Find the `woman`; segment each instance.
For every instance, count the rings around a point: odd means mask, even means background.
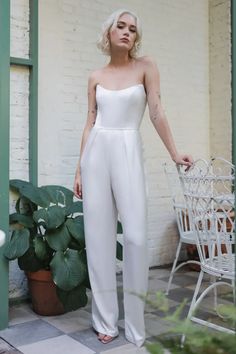
[[[125,335],[128,340],[138,346],[143,345],[145,338],[144,311],[144,302],[136,294],[146,295],[148,287],[147,211],[147,206],[143,160],[139,128],[147,101],[151,121],[170,154],[173,161],[177,164],[182,164],[188,167],[193,163],[190,155],[180,155],[177,151],[161,104],[160,83],[158,68],[154,61],[148,57],[137,57],[137,51],[140,45],[141,37],[141,30],[138,17],[132,12],[125,10],[120,10],[113,13],[104,24],[101,38],[98,45],[101,50],[110,56],[110,62],[104,67],[91,73],[88,83],[88,115],[82,138],[80,158],[76,173],[74,184],[74,193],[79,198],[83,198],[84,224],[89,275],[92,289],[92,325],[102,343],[108,343],[118,335],[118,307],[116,283],[116,233],[118,212],[123,228],[123,283],[124,293]]]

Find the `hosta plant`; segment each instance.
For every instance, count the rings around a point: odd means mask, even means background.
[[[54,283],[56,284],[58,296],[66,311],[74,310],[87,304],[86,288],[90,289],[90,285],[87,266],[85,240],[83,218],[83,205],[81,200],[77,201],[72,200],[74,196],[72,191],[62,186],[50,185],[36,187],[32,184],[26,181],[14,179],[10,181],[10,186],[12,190],[18,193],[18,197],[15,207],[15,212],[10,215],[10,237],[5,247],[4,252],[5,257],[9,260],[13,260],[17,259],[21,270],[33,272],[40,270],[51,270]],[[122,246],[117,240],[117,258],[122,261]],[[118,220],[117,229],[117,233],[122,233],[122,226]]]

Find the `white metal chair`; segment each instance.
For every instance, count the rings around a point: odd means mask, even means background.
[[[189,310],[188,319],[211,328],[230,333],[235,333],[235,329],[227,328],[223,325],[215,324],[209,321],[201,319],[195,315],[197,308],[208,293],[212,290],[216,291],[219,286],[224,285],[229,286],[233,288],[233,294],[235,300],[235,255],[234,246],[235,242],[234,235],[235,230],[234,215],[234,204],[235,200],[234,193],[234,185],[235,169],[234,165],[222,158],[213,158],[208,162],[201,159],[196,161],[187,173],[183,168],[178,168],[180,180],[182,185],[188,211],[190,223],[195,235],[201,264],[201,270]],[[201,285],[204,274],[209,274],[215,280],[199,295]],[[183,334],[182,344],[185,338]]]
[[[175,165],[173,166],[169,166],[166,164],[163,165],[169,188],[171,195],[174,210],[178,229],[179,235],[180,237],[170,275],[166,290],[166,294],[168,295],[169,291],[175,272],[184,266],[188,264],[196,264],[200,265],[200,262],[194,260],[190,260],[184,261],[177,265],[179,258],[180,252],[183,244],[187,244],[196,245],[196,240],[193,232],[190,227],[190,224],[188,218],[188,214],[185,200],[181,186],[177,170]]]

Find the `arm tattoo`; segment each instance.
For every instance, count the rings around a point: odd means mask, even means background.
[[[157,91],[155,92],[160,100],[161,100],[161,95],[160,91]],[[147,93],[147,95],[148,97],[151,93],[149,90]]]
[[[158,104],[155,104],[153,108],[153,112],[151,114],[151,119],[154,120],[158,119],[159,117]]]
[[[90,113],[95,114],[97,111],[97,105],[96,103],[95,107],[94,107],[90,110],[88,110],[88,115]]]
[[[161,95],[160,91],[156,90],[158,91],[155,91],[155,94],[159,97],[157,98],[161,99]]]

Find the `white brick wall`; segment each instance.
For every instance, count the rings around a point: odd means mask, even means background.
[[[105,64],[107,60],[97,49],[95,44],[101,24],[112,11],[123,6],[138,13],[143,24],[143,43],[140,55],[151,55],[156,59],[161,76],[162,101],[175,138],[178,149],[182,152],[191,152],[195,158],[208,157],[213,149],[213,137],[210,144],[210,137],[220,133],[212,119],[210,131],[210,109],[214,118],[213,106],[217,109],[216,103],[219,96],[209,98],[209,91],[213,92],[214,80],[213,70],[209,79],[209,62],[213,63],[213,45],[209,54],[209,9],[207,0],[160,0],[156,1],[128,0],[124,1],[104,0],[39,0],[39,184],[62,184],[72,189],[75,170],[79,155],[82,134],[87,114],[87,79],[90,71]],[[150,265],[158,265],[173,262],[178,237],[169,193],[161,164],[166,161],[171,162],[169,156],[150,121],[147,109],[141,128],[149,194],[148,215],[148,234],[150,257]],[[28,49],[27,1],[11,0],[14,5],[14,31],[12,31],[11,55],[27,57]],[[22,138],[18,145],[12,144],[19,153],[21,145],[26,154],[12,154],[18,158],[11,170],[20,178],[27,177],[27,137],[26,118],[28,114],[26,107],[22,105],[13,109],[20,129],[14,131]],[[27,97],[26,72],[17,70],[12,75],[12,83],[17,76],[18,85],[14,85],[15,98],[22,100]],[[226,36],[228,28],[228,15],[221,18],[219,13],[218,17],[225,23],[220,31],[215,33],[215,42],[222,33]],[[218,146],[227,145],[226,150],[230,150],[230,141],[216,137]],[[214,10],[213,2],[210,8],[211,22],[216,23]],[[226,72],[229,67],[229,55],[224,56]],[[21,168],[14,170],[20,160]],[[227,8],[228,1],[222,1]],[[218,94],[218,85],[214,91]],[[226,128],[230,129],[229,121]],[[215,32],[211,29],[210,34]]]
[[[104,64],[107,60],[97,49],[95,44],[101,24],[112,11],[121,7],[126,7],[138,13],[143,23],[143,45],[140,55],[146,54],[151,55],[156,59],[161,75],[162,99],[179,151],[192,153],[195,158],[209,156],[209,82],[208,65],[209,61],[208,40],[208,4],[206,0],[193,1],[189,0],[169,1],[147,1],[144,6],[143,1],[113,1],[107,0],[93,1],[81,0],[77,1],[71,0],[50,1],[42,0],[40,4],[40,13],[39,104],[39,178],[40,184],[51,183],[61,183],[72,189],[75,170],[78,159],[82,134],[87,112],[87,79],[90,71]],[[147,109],[141,128],[149,193],[148,215],[149,213],[148,233],[150,256],[150,265],[158,265],[172,262],[175,253],[177,236],[171,204],[161,163],[171,160],[149,119]]]
[[[16,66],[11,66],[10,79],[11,77],[10,84],[10,140],[10,178],[18,178],[28,180],[29,176],[28,156],[29,130],[28,118],[29,110],[28,106],[29,102],[29,72],[27,68],[20,67]]]
[[[29,128],[28,121],[29,107],[28,109],[29,87],[29,72],[27,68],[16,66],[11,66],[10,77],[10,178],[18,178],[28,180],[29,176],[28,155]],[[10,30],[11,34],[10,49],[10,53],[12,57],[18,57],[29,58],[29,0],[11,0],[10,8],[11,12]],[[25,294],[27,287],[24,272],[20,271],[18,267],[17,261],[10,263],[9,290],[10,297],[17,297]],[[10,212],[14,212],[14,207],[17,196],[11,193],[10,198]]]
[[[11,22],[10,21],[11,29],[11,34],[10,53],[12,57],[19,57],[28,58],[29,56],[29,0],[10,0]]]
[[[11,66],[10,77],[10,179],[17,178],[28,180],[29,178],[28,150],[29,134],[28,116],[29,112],[28,106],[29,90],[29,73],[28,69],[16,66]],[[10,268],[9,287],[10,297],[17,297],[25,294],[27,287],[24,272],[20,271],[16,260],[15,262],[10,262]],[[17,196],[11,192],[10,197],[10,212],[15,212],[15,204]]]
[[[140,15],[143,25],[143,45],[140,55],[148,54],[156,59],[161,75],[162,99],[179,151],[190,152],[196,157],[209,155],[209,127],[208,26],[208,2],[204,0],[194,1],[187,0],[175,1],[148,1],[144,5],[143,1],[111,1],[105,0],[95,1],[53,0],[40,2],[40,39],[40,102],[39,161],[40,183],[62,183],[71,188],[78,159],[82,132],[85,123],[87,111],[87,79],[90,71],[104,64],[107,60],[97,49],[95,44],[101,24],[112,11],[121,7],[129,8]],[[173,259],[177,241],[177,236],[171,204],[162,168],[162,162],[171,160],[149,119],[147,111],[143,120],[141,131],[143,139],[149,198],[148,211],[149,215],[148,232],[150,256],[150,265],[170,263]],[[51,133],[45,135],[47,129]]]
[[[210,125],[211,147],[211,152],[212,156],[221,156],[229,160],[232,158],[232,129],[231,106],[231,44],[230,33],[231,29],[230,18],[230,0],[210,0],[209,4],[210,38],[210,101],[211,121]]]

